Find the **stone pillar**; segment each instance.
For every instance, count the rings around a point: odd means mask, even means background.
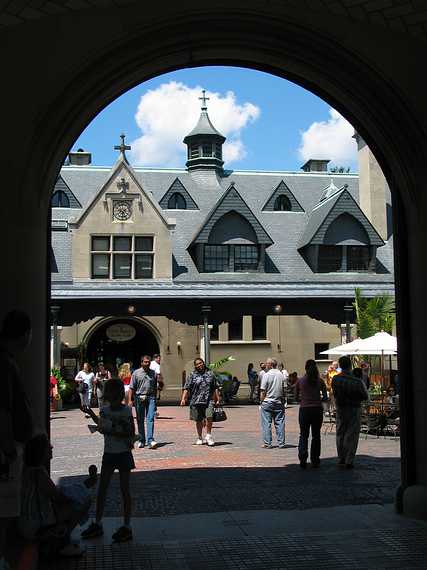
[[[8,182],[8,190],[3,203],[5,215],[2,219],[2,234],[4,242],[2,250],[2,277],[0,281],[0,321],[11,309],[20,309],[26,311],[30,316],[33,328],[32,341],[26,352],[18,357],[19,364],[27,393],[29,398],[37,429],[49,429],[48,401],[50,325],[49,327],[48,300],[50,281],[50,258],[48,254],[48,241],[47,237],[48,225],[47,213],[39,205],[29,190],[25,201],[21,200],[22,188],[14,188],[12,182]]]
[[[419,192],[413,204],[403,203],[397,194],[394,198],[395,226],[396,230],[395,241],[396,282],[397,290],[397,319],[399,367],[401,418],[402,485],[398,492],[396,500],[397,506],[405,515],[427,520],[427,448],[426,444],[427,424],[427,383],[424,371],[427,336],[426,330],[427,300],[425,285],[427,281],[427,265],[423,262],[427,248],[427,233],[425,221],[425,212],[427,212],[427,192]],[[418,184],[421,189],[425,187],[424,174],[420,168],[418,175]]]

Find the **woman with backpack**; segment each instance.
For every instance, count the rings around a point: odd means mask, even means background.
[[[299,459],[301,468],[305,469],[307,465],[308,453],[308,442],[311,428],[312,439],[310,449],[310,456],[311,466],[315,468],[320,467],[321,439],[321,428],[323,421],[323,412],[322,401],[327,401],[328,397],[326,385],[321,378],[315,361],[310,359],[306,361],[305,368],[306,374],[296,382],[296,397],[300,404],[299,414],[300,436],[298,450]]]
[[[93,387],[94,379],[94,374],[91,365],[87,362],[85,362],[81,371],[76,375],[75,380],[77,384],[77,391],[79,394],[81,401],[81,405],[84,406],[90,407],[92,396]]]

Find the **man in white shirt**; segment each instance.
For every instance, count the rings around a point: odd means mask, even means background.
[[[157,401],[159,402],[164,383],[163,384],[163,379],[161,373],[161,369],[160,365],[161,357],[159,354],[154,354],[153,359],[150,364],[150,369],[153,370],[156,376],[157,384]],[[156,419],[160,415],[158,410],[156,410]]]
[[[262,448],[272,448],[272,429],[271,425],[274,420],[276,435],[279,448],[285,448],[285,408],[284,404],[285,398],[285,387],[286,381],[284,376],[281,371],[277,369],[277,360],[273,358],[268,358],[266,362],[266,371],[261,378],[260,405],[263,442]]]

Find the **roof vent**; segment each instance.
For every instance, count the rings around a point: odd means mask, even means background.
[[[327,166],[330,161],[329,159],[309,159],[301,168],[303,171],[308,172],[327,172]]]
[[[87,152],[80,148],[76,151],[70,152],[68,156],[68,165],[75,165],[79,166],[88,165],[92,163],[92,157],[90,152]]]

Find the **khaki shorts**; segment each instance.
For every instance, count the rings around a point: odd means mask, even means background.
[[[213,415],[213,404],[211,403],[207,405],[201,404],[194,405],[190,405],[190,420],[197,421],[195,422],[202,421],[205,419],[212,419]]]

